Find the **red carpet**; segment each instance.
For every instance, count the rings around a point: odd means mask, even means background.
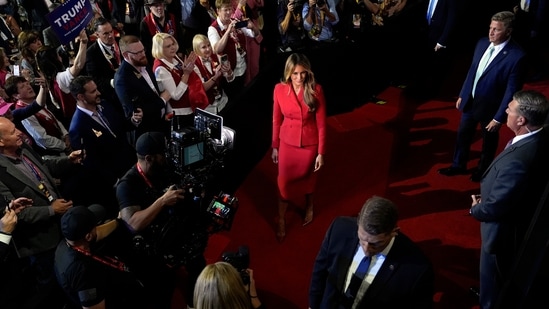
[[[315,258],[327,227],[337,215],[356,215],[365,200],[372,195],[385,196],[398,204],[401,213],[400,228],[419,244],[431,259],[436,270],[435,295],[435,308],[475,308],[477,302],[468,292],[469,286],[478,285],[479,224],[467,214],[471,201],[470,195],[478,192],[479,185],[470,181],[468,176],[447,177],[439,175],[436,170],[450,164],[460,114],[452,102],[431,101],[423,103],[406,101],[398,88],[391,87],[377,96],[388,103],[383,105],[367,104],[349,113],[329,117],[326,164],[321,173],[315,197],[315,220],[306,227],[301,226],[304,201],[298,201],[287,213],[287,237],[281,245],[276,241],[274,228],[277,200],[276,165],[272,163],[269,151],[252,171],[236,193],[241,203],[231,231],[213,235],[206,253],[209,262],[218,261],[223,251],[235,251],[241,245],[249,245],[251,264],[261,300],[270,308],[307,308],[309,280]],[[500,149],[513,134],[506,128],[502,128]],[[549,94],[547,82],[526,86]],[[478,139],[472,147],[472,158],[477,158],[481,143]],[[470,162],[471,169],[477,164],[475,159]]]

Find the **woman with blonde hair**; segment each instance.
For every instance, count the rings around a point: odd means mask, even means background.
[[[257,295],[252,269],[247,269],[246,271],[250,278],[250,282],[249,286],[245,286],[240,274],[232,265],[226,262],[216,262],[218,263],[207,265],[202,271],[197,280],[194,291],[194,303],[195,309],[217,309],[221,308],[228,309],[257,309],[263,307]]]
[[[274,103],[273,112],[272,159],[274,163],[278,165],[278,177],[277,181],[279,190],[277,238],[281,242],[286,235],[285,222],[285,214],[290,200],[305,196],[306,205],[303,225],[309,224],[313,219],[313,193],[316,182],[317,172],[324,164],[326,125],[326,106],[324,94],[321,86],[316,83],[309,59],[303,54],[294,53],[289,56],[286,61],[283,80],[275,86],[273,97]]]
[[[153,64],[153,68],[157,82],[161,91],[168,91],[171,97],[169,103],[168,112],[173,111],[172,126],[172,130],[179,130],[194,125],[194,110],[197,108],[205,109],[209,104],[207,96],[202,85],[201,79],[194,71],[196,56],[192,51],[185,59],[181,59],[177,54],[179,46],[176,40],[172,35],[165,33],[156,33],[152,39],[152,55],[155,59]]]
[[[233,81],[235,77],[228,62],[222,64],[214,52],[207,36],[200,34],[194,36],[192,43],[194,52],[198,56],[195,62],[195,72],[201,77],[205,91],[206,91],[210,105],[215,108],[215,112],[221,111],[225,106],[229,99],[223,88],[226,83]]]

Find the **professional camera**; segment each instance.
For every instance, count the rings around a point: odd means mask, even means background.
[[[244,285],[248,285],[250,282],[250,278],[247,270],[249,267],[250,260],[249,255],[249,248],[246,246],[240,246],[237,252],[226,252],[222,254],[222,260],[232,265],[239,273],[244,283]]]
[[[326,1],[324,0],[317,0],[316,3],[317,6],[320,7],[324,6],[326,3]]]

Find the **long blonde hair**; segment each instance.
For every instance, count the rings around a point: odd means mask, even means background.
[[[293,53],[287,58],[285,66],[283,82],[289,85],[292,83],[291,78],[293,72],[296,66],[299,65],[303,67],[307,73],[305,78],[303,87],[304,95],[304,100],[309,108],[309,112],[315,112],[317,107],[317,101],[315,87],[316,87],[316,83],[309,59],[305,55],[298,53]]]
[[[216,262],[218,263],[207,265],[203,270],[197,280],[194,291],[194,307],[197,309],[217,309],[221,308],[228,309],[252,309],[250,297],[246,291],[242,280],[239,273],[231,264],[224,262]]]

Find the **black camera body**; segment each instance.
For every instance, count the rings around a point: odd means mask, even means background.
[[[320,7],[326,5],[326,1],[324,0],[317,0],[316,3],[317,6]]]
[[[249,248],[243,245],[239,247],[237,252],[224,252],[222,255],[222,260],[232,265],[239,273],[243,281],[244,285],[248,285],[250,282],[250,278],[247,270],[249,267],[250,260],[249,253]]]

